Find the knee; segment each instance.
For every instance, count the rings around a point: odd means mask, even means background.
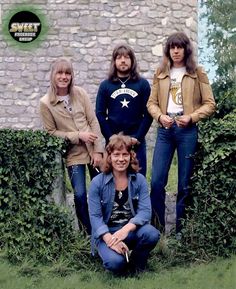
[[[152,226],[153,229],[151,233],[150,234],[150,242],[151,242],[156,245],[158,242],[160,238],[160,231],[154,227]]]
[[[153,192],[153,190],[158,191],[159,189],[160,188],[165,187],[165,185],[163,181],[164,180],[163,176],[152,175],[151,182],[151,187]]]
[[[149,224],[150,225],[146,225],[145,232],[145,236],[146,242],[150,245],[151,245],[155,246],[158,242],[160,238],[160,231],[151,225]]]
[[[104,268],[112,272],[117,274],[121,273],[124,269],[126,265],[126,263],[124,257],[121,255],[116,254],[118,255],[116,256],[114,256],[103,262],[103,264]]]

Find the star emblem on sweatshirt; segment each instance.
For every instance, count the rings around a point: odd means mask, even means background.
[[[129,108],[128,107],[128,105],[130,101],[127,101],[125,97],[124,100],[119,102],[122,104],[122,108],[125,107]]]

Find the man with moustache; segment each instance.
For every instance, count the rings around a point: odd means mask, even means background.
[[[137,156],[141,169],[140,171],[145,177],[146,173],[146,144],[145,137],[152,123],[152,119],[147,110],[146,106],[150,92],[150,86],[147,80],[139,76],[136,58],[134,52],[131,47],[126,44],[118,44],[113,51],[108,78],[101,83],[98,92],[96,102],[96,113],[101,129],[103,135],[108,143],[111,136],[120,132],[131,137],[132,143],[137,154]]]

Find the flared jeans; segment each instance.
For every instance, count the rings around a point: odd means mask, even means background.
[[[161,230],[164,231],[165,227],[165,188],[167,184],[169,171],[171,165],[175,150],[177,150],[178,166],[178,188],[176,206],[176,233],[180,232],[181,228],[181,219],[185,217],[185,211],[186,205],[190,196],[190,181],[193,171],[194,159],[193,157],[197,149],[198,135],[198,130],[196,125],[194,124],[184,128],[179,128],[175,122],[168,130],[159,126],[157,133],[157,138],[154,151],[152,165],[151,192],[151,200],[153,211],[153,215],[157,217]]]

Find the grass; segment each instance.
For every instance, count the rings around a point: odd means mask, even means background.
[[[35,267],[29,262],[15,267],[2,258],[0,258],[0,289],[87,289],[134,289],[221,289],[235,289],[236,279],[236,255],[229,259],[219,259],[209,264],[194,265],[186,268],[182,267],[174,268],[168,270],[159,268],[159,271],[146,272],[134,277],[115,277],[109,273],[103,271],[99,272],[86,271],[70,272],[63,276],[62,272],[45,266]]]
[[[175,267],[164,263],[169,261],[165,258],[164,262],[158,255],[150,259],[150,270],[135,277],[114,277],[111,273],[105,272],[100,264],[90,265],[87,270],[75,270],[79,267],[72,267],[65,261],[61,260],[51,266],[41,265],[37,265],[31,261],[26,261],[19,265],[13,265],[8,262],[2,253],[0,256],[0,289],[81,289],[137,289],[236,289],[236,255],[228,259],[219,259],[208,264],[195,264]],[[169,175],[167,190],[170,192],[176,192],[177,172],[176,155],[172,163]],[[151,162],[152,152],[149,151],[148,162],[148,167],[151,167]],[[150,185],[151,173],[148,171],[147,179]],[[164,246],[161,250],[165,256],[165,241]],[[69,180],[66,187],[71,191]],[[93,272],[92,266],[97,271]]]

